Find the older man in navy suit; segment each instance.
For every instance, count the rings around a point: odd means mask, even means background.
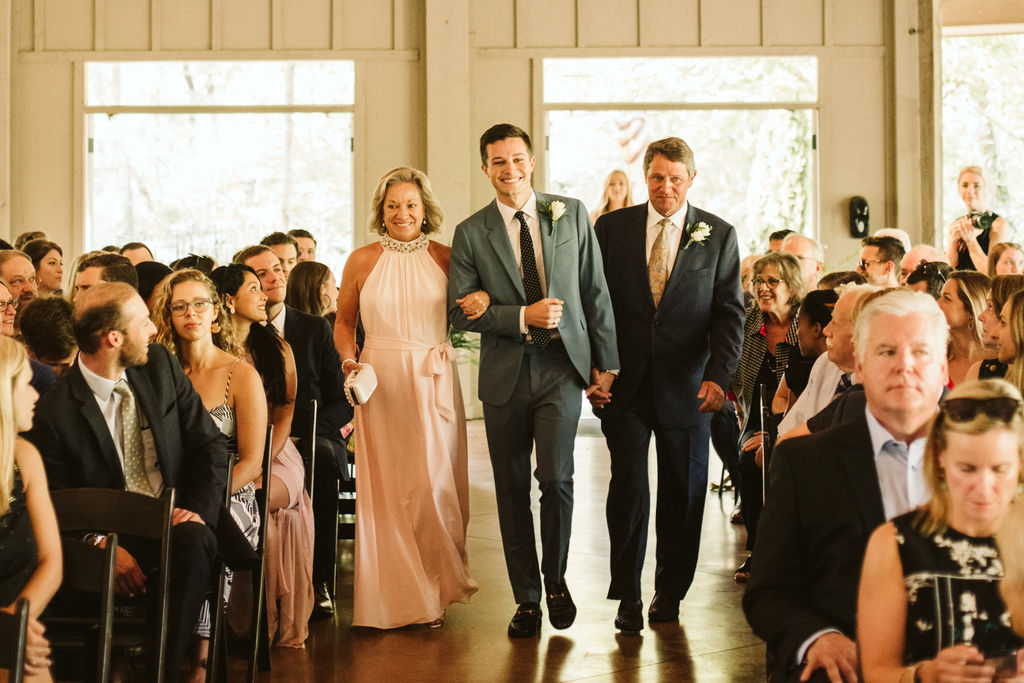
[[[735,228],[718,217],[688,204],[685,197],[696,175],[691,149],[681,138],[667,138],[649,144],[644,161],[649,201],[601,216],[595,225],[612,301],[622,365],[610,402],[596,394],[592,399],[610,450],[612,475],[607,502],[607,516],[611,545],[611,581],[608,597],[620,601],[615,627],[626,632],[638,632],[643,627],[640,581],[646,546],[650,501],[647,460],[652,431],[656,441],[658,473],[656,591],[648,613],[650,622],[675,621],[679,604],[693,580],[698,554],[707,476],[711,415],[722,407],[726,388],[740,356],[744,315]]]
[[[507,630],[512,637],[536,636],[541,625],[542,572],[551,625],[563,630],[572,624],[577,612],[565,581],[573,502],[573,447],[585,387],[589,394],[606,395],[618,366],[614,326],[600,255],[587,212],[578,200],[534,192],[530,182],[535,161],[527,132],[508,124],[497,124],[484,133],[479,144],[484,169],[498,198],[457,226],[452,244],[449,289],[449,320],[455,328],[482,332],[479,383],[507,568],[518,608]],[[531,453],[535,445],[541,503],[542,564],[538,566],[530,498]],[[488,293],[491,305],[484,312],[470,295],[482,289]]]

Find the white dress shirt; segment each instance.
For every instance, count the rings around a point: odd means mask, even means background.
[[[123,470],[124,465],[123,442],[123,423],[121,411],[122,397],[113,391],[116,382],[123,378],[127,383],[127,378],[123,370],[119,379],[113,380],[101,376],[93,372],[82,363],[80,356],[76,361],[86,383],[92,392],[109,431]],[[157,496],[161,495],[163,488],[163,481],[158,462],[154,441],[145,416],[136,396],[136,409],[140,425],[145,471],[151,487]]]
[[[269,320],[269,324],[273,326],[277,331],[280,338],[284,340],[284,331],[286,311],[286,306],[282,303],[277,314],[273,318]]]
[[[670,216],[661,216],[648,200],[647,205],[647,211],[645,264],[649,262],[653,246],[661,229],[659,222],[664,218],[668,218],[671,224],[665,227],[668,251],[668,258],[666,278],[670,276],[673,268],[680,245],[688,211],[688,202],[684,202],[683,206],[676,212]]]
[[[540,236],[540,227],[536,196],[532,190],[530,197],[520,209],[513,208],[499,201],[495,202],[504,222],[514,256],[521,276],[523,275],[520,241],[521,224],[514,216],[519,211],[523,211],[533,245],[537,271],[539,276],[542,298],[547,297],[546,275]],[[521,307],[519,317],[521,334],[528,334],[528,328],[525,322],[525,307]],[[557,333],[553,330],[552,338],[557,338]]]
[[[809,375],[807,386],[780,422],[778,429],[778,434],[782,435],[803,424],[811,417],[818,413],[833,400],[838,382],[843,373],[841,369],[830,360],[827,353],[823,353],[817,359],[813,365]]]

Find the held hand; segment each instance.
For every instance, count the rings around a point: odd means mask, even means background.
[[[703,401],[698,410],[703,413],[713,413],[719,411],[724,404],[725,394],[723,390],[715,382],[709,381],[703,381],[697,396],[699,400]]]
[[[205,523],[199,515],[192,511],[180,508],[174,508],[172,512],[172,526],[180,524],[184,522],[195,522],[206,525]]]
[[[917,672],[919,679],[926,682],[953,680],[957,681],[966,680],[991,681],[995,674],[995,668],[984,663],[984,657],[974,646],[958,645],[942,649],[935,658],[924,662],[919,665]]]
[[[591,369],[591,384],[586,390],[585,394],[591,404],[595,409],[599,409],[606,405],[610,402],[611,396],[610,387],[616,376],[610,372],[600,372],[596,367]]]
[[[815,670],[823,668],[831,683],[857,683],[857,655],[855,642],[843,635],[835,632],[829,632],[816,639],[806,653],[807,663],[800,677],[801,682],[807,681]]]
[[[45,636],[45,628],[36,618],[29,618],[25,654],[25,676],[41,676],[48,671],[52,663],[50,659],[50,645],[48,640]]]
[[[350,359],[348,359],[342,363],[342,370],[346,380],[350,374],[350,373],[358,371],[362,368],[362,364],[359,363]]]
[[[484,290],[480,290],[471,293],[460,299],[456,299],[456,303],[460,305],[462,311],[468,320],[475,320],[481,317],[489,307],[490,301],[489,295]]]
[[[120,597],[133,597],[146,593],[145,577],[134,557],[122,547],[118,545],[115,561],[115,592]]]
[[[545,329],[555,329],[560,321],[562,312],[563,301],[555,298],[544,298],[526,307],[524,313],[524,321],[529,326]]]

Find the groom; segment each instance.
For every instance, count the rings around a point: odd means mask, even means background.
[[[593,401],[608,401],[612,381],[619,366],[610,301],[598,246],[585,207],[577,200],[533,192],[530,183],[535,162],[528,133],[512,125],[498,124],[485,131],[480,140],[482,168],[496,191],[497,199],[458,225],[452,243],[447,315],[454,328],[482,333],[478,395],[482,401],[507,568],[518,608],[507,630],[511,637],[530,637],[540,632],[542,575],[551,624],[560,630],[571,626],[577,613],[565,580],[573,504],[573,448],[584,388]],[[531,452],[536,445],[536,475],[540,489],[542,562],[538,567],[530,494]],[[463,297],[482,289],[490,295],[490,306],[483,314]]]

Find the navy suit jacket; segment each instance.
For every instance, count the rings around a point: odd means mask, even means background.
[[[611,403],[594,413],[603,418],[615,418],[632,402],[642,388],[644,376],[649,375],[650,385],[643,390],[650,391],[661,425],[676,428],[693,426],[711,416],[699,413],[698,392],[703,381],[712,381],[726,391],[742,350],[744,313],[740,282],[740,265],[735,229],[721,218],[690,205],[685,221],[688,226],[705,223],[712,228],[705,241],[689,243],[685,232],[658,308],[654,306],[648,274],[646,250],[647,203],[604,214],[594,226],[604,259],[604,268],[613,307],[621,363],[620,374],[613,384]]]
[[[196,512],[213,531],[218,529],[218,521],[227,516],[224,500],[229,473],[226,439],[205,409],[199,396],[175,359],[165,347],[154,343],[149,346],[147,364],[126,369],[127,379],[136,397],[139,409],[151,429],[164,486],[175,488],[175,506]],[[125,489],[124,474],[112,436],[77,362],[38,400],[32,429],[25,436],[41,453],[51,489],[87,487]]]
[[[742,603],[748,621],[756,634],[766,641],[776,675],[791,679],[797,671],[795,658],[799,648],[814,632],[834,627],[853,640],[856,636],[856,603],[863,557],[871,532],[886,520],[866,417],[862,411],[858,418],[819,433],[781,442],[773,453],[769,474],[769,488],[754,550],[754,567]]]
[[[292,348],[295,359],[298,383],[291,435],[298,438],[308,437],[309,413],[309,401],[316,398],[318,405],[317,434],[339,442],[343,440],[340,433],[341,428],[352,419],[353,411],[344,394],[344,378],[338,353],[334,345],[332,329],[325,318],[314,316],[286,306],[284,338]]]

